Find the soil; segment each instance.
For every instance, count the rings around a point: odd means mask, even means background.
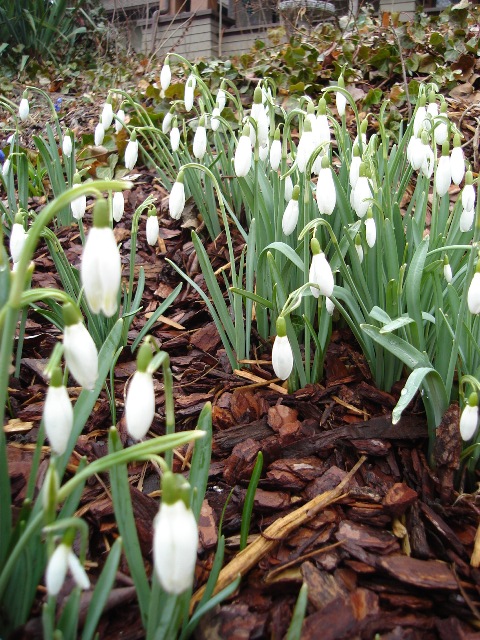
[[[222,529],[228,543],[224,583],[239,572],[244,576],[237,592],[201,621],[195,638],[236,640],[285,637],[302,581],[308,584],[308,607],[301,636],[305,640],[373,639],[480,639],[480,570],[479,499],[461,475],[458,405],[451,406],[437,431],[436,446],[429,456],[427,426],[420,399],[415,400],[400,422],[392,426],[391,413],[403,384],[399,383],[389,394],[374,387],[365,362],[351,334],[337,321],[326,356],[324,381],[290,394],[272,372],[269,344],[259,344],[257,360],[233,372],[225,356],[217,329],[197,293],[185,283],[179,296],[150,332],[170,357],[173,374],[177,430],[192,429],[206,400],[213,404],[214,445],[207,492],[200,520],[200,541],[195,586],[199,590],[208,578],[219,534],[218,525],[227,500]],[[147,246],[144,219],[140,226],[136,270],[144,266],[146,279],[143,309],[134,320],[128,339],[133,342],[146,320],[181,280],[164,258],[174,260],[196,283],[204,284],[189,233],[194,225],[202,236],[215,270],[228,264],[224,238],[210,242],[192,210],[179,222],[170,220],[166,206],[167,194],[148,169],[139,167],[134,189],[125,194],[125,215],[114,231],[122,247],[124,274],[128,271],[132,211],[150,194],[156,192],[161,231],[157,247]],[[6,427],[9,439],[8,453],[15,506],[21,506],[47,388],[43,368],[60,334],[41,315],[32,312],[28,316],[20,377],[11,381],[11,418]],[[87,521],[90,531],[87,569],[94,583],[109,548],[117,535],[107,476],[95,478],[86,486],[78,513]],[[123,558],[98,634],[103,640],[144,638],[128,566]],[[159,474],[151,464],[139,464],[129,469],[138,532],[146,565],[151,569],[152,521],[158,509]],[[91,462],[104,454],[111,418],[107,394],[103,391],[68,466],[71,473],[83,455]],[[256,496],[247,551],[239,553],[239,531],[246,491],[259,450],[264,454],[264,465]],[[131,444],[122,418],[126,385],[136,366],[129,347],[122,352],[115,370],[115,398],[119,430],[125,447]],[[33,286],[61,286],[46,247],[41,246],[36,254]],[[78,267],[82,249],[77,225],[58,230],[57,235],[71,263]],[[14,638],[41,638],[40,609],[45,590],[41,587],[30,622],[16,633]],[[164,399],[161,375],[156,376],[157,410],[149,437],[164,433]],[[179,473],[189,468],[186,449],[175,455],[175,468]],[[39,487],[48,465],[48,451],[45,447],[38,480]],[[79,391],[71,380],[70,396],[75,398]],[[92,223],[90,208],[85,217],[86,228]],[[41,207],[42,201],[32,202],[32,208]],[[72,587],[66,582],[63,597]]]

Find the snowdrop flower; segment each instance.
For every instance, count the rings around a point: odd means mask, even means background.
[[[480,259],[477,265],[477,269],[474,275],[471,283],[468,290],[467,299],[469,309],[470,313],[475,314],[480,314]]]
[[[216,104],[219,110],[220,115],[221,113],[225,107],[226,103],[226,91],[225,93],[223,82],[222,83],[217,93],[216,100]]]
[[[87,202],[86,200],[86,196],[82,195],[72,200],[70,205],[73,217],[77,220],[83,219],[86,209]],[[81,179],[79,174],[75,173],[73,177],[73,186],[81,184]]]
[[[9,243],[9,250],[13,263],[18,263],[19,260],[28,235],[24,228],[22,215],[19,212],[15,217],[15,221],[12,226]]]
[[[161,586],[168,593],[178,595],[191,588],[193,584],[198,544],[198,527],[193,513],[189,505],[189,498],[186,487],[188,485],[182,476],[177,476],[168,471],[162,476],[162,502],[158,513],[154,520],[153,543],[153,549],[154,567]]]
[[[440,146],[447,140],[449,126],[448,125],[447,109],[447,105],[446,101],[442,98],[440,110],[440,114],[435,118],[434,125],[434,139],[436,144]]]
[[[284,234],[288,236],[295,230],[298,221],[299,213],[299,205],[298,200],[300,192],[300,188],[299,185],[296,185],[293,190],[292,197],[288,203],[285,209],[282,219],[282,229]]]
[[[327,153],[331,140],[331,134],[329,121],[326,112],[326,101],[323,97],[319,100],[318,113],[316,119],[316,126],[313,128],[316,136],[316,142],[317,146],[324,145],[325,154]]]
[[[427,107],[427,114],[431,116],[432,120],[433,119],[437,116],[439,111],[437,102],[436,101],[436,95],[434,91],[430,91],[428,98],[429,103]]]
[[[160,77],[160,84],[163,91],[166,91],[170,85],[172,76],[169,61],[169,56],[167,55],[165,59],[164,64],[161,70]]]
[[[112,212],[113,218],[115,222],[119,222],[122,218],[124,213],[125,200],[122,192],[118,191],[113,194],[112,201]]]
[[[263,96],[261,87],[257,87],[254,92],[254,101],[251,110],[251,116],[256,123],[256,132],[253,126],[250,130],[250,138],[253,146],[254,145],[258,136],[258,142],[260,146],[268,142],[269,128],[269,120],[266,109],[263,103]]]
[[[475,207],[475,190],[473,184],[473,175],[471,171],[467,171],[465,178],[465,183],[464,187],[462,191],[462,205],[464,210],[473,211]]]
[[[125,418],[128,432],[133,439],[140,440],[145,437],[153,421],[155,410],[155,398],[153,378],[152,373],[147,370],[152,358],[152,354],[150,345],[144,342],[140,348],[137,359],[137,370],[134,374],[129,384],[125,404]],[[149,215],[149,219],[154,217]]]
[[[339,117],[344,117],[347,102],[346,98],[342,92],[336,92],[336,106]],[[345,85],[343,72],[338,79],[338,87],[345,89]]]
[[[76,583],[81,589],[86,590],[90,588],[90,582],[84,568],[72,550],[71,546],[64,543],[60,543],[55,550],[48,561],[45,577],[47,592],[49,596],[57,596],[63,585],[68,570],[69,568]]]
[[[354,140],[353,147],[357,145],[360,149],[360,140],[361,142],[361,147],[363,151],[367,145],[367,138],[366,133],[368,125],[368,121],[366,117],[360,124],[360,132],[356,136]]]
[[[27,92],[25,91],[22,98],[20,102],[18,113],[19,117],[23,121],[27,119],[29,115],[29,104],[27,96]]]
[[[274,139],[271,145],[270,150],[269,159],[272,170],[277,171],[280,165],[282,152],[280,137],[280,129],[277,127],[276,131],[275,129]]]
[[[358,233],[355,238],[355,247],[360,263],[362,263],[363,262],[364,254],[360,236]]]
[[[289,175],[285,178],[284,195],[285,201],[288,202],[292,199],[294,185],[293,187],[292,177]]]
[[[272,365],[275,375],[282,380],[286,380],[291,374],[293,367],[293,353],[287,336],[285,319],[281,316],[277,319],[276,324],[277,335],[275,338],[272,350]]]
[[[101,122],[105,131],[111,126],[113,119],[113,111],[110,96],[105,103],[102,111],[101,118]]]
[[[63,138],[62,147],[62,152],[65,157],[70,158],[73,150],[72,135],[71,133],[68,129]]]
[[[470,440],[474,435],[478,425],[478,396],[476,392],[472,392],[469,397],[468,401],[463,410],[460,419],[460,434],[464,442]]]
[[[63,306],[64,330],[63,337],[64,355],[66,364],[71,374],[75,379],[79,385],[89,390],[93,389],[98,376],[98,354],[93,340],[82,321],[82,317],[79,310],[69,303],[67,303]]]
[[[452,177],[452,181],[455,185],[459,185],[463,179],[465,172],[465,160],[463,150],[461,146],[461,141],[460,136],[458,133],[454,135],[453,148],[450,157],[451,173]]]
[[[234,169],[237,177],[245,177],[248,173],[251,167],[253,154],[250,136],[250,131],[251,127],[247,124],[244,127],[235,152],[234,161]]]
[[[365,222],[366,239],[368,247],[372,248],[375,246],[376,240],[376,226],[372,211],[370,209],[367,214],[367,218]]]
[[[171,127],[174,116],[174,107],[172,107],[165,115],[165,116],[162,123],[162,131],[166,136],[170,131]]]
[[[217,131],[220,125],[219,114],[220,116],[220,111],[218,107],[215,107],[212,112],[211,117],[210,124],[211,128],[213,131]]]
[[[262,143],[259,147],[259,158],[262,162],[266,160],[268,156],[269,152],[269,147],[268,140],[266,143]]]
[[[172,128],[170,132],[170,140],[172,152],[176,152],[178,150],[180,142],[180,133],[179,129],[177,125],[177,118],[175,117],[174,116],[172,124]]]
[[[473,209],[470,211],[463,209],[460,219],[459,223],[459,227],[461,232],[465,232],[469,231],[472,227],[474,221],[475,213]]]
[[[5,161],[2,168],[2,174],[4,178],[6,178],[8,174],[10,169],[11,163],[10,157],[8,157]]]
[[[316,190],[316,199],[320,214],[325,215],[331,215],[334,210],[336,203],[336,193],[335,184],[333,178],[332,171],[328,157],[324,156],[321,161],[321,168],[319,172]]]
[[[136,134],[137,133],[133,132],[125,150],[124,165],[128,170],[132,170],[137,162],[138,156],[138,142],[136,138]]]
[[[426,107],[426,96],[421,94],[417,108],[415,112],[413,127],[413,136],[419,137],[422,127],[427,114]]]
[[[358,180],[361,161],[360,153],[358,145],[353,147],[353,154],[350,166],[349,173],[349,180],[352,190],[354,189]]]
[[[361,163],[359,171],[359,176],[355,188],[352,192],[352,205],[358,217],[363,218],[371,204],[372,194],[370,188],[370,182],[366,175],[366,167],[364,163]]]
[[[315,141],[310,122],[305,119],[303,132],[302,132],[297,149],[296,158],[297,167],[300,173],[304,173],[307,165],[315,149]]]
[[[180,171],[174,184],[171,191],[169,199],[169,212],[171,217],[176,220],[180,219],[180,218],[185,206],[184,172]]]
[[[194,97],[194,93],[196,85],[196,77],[192,74],[187,80],[186,87],[185,85],[184,101],[185,111],[190,112],[193,107]]]
[[[96,126],[94,133],[94,142],[96,146],[98,146],[102,145],[104,138],[105,134],[105,130],[103,125],[100,121]]]
[[[327,313],[331,316],[333,315],[335,308],[335,306],[331,298],[327,297],[325,301],[326,303],[326,307]]]
[[[435,157],[432,149],[428,143],[423,138],[428,138],[426,133],[422,135],[423,157],[421,168],[421,171],[429,180],[431,177],[434,169]]]
[[[317,287],[310,287],[311,292],[314,297],[317,298],[322,295],[329,297],[333,294],[334,282],[333,274],[330,266],[324,254],[321,250],[319,242],[316,238],[312,238],[310,245],[312,253],[312,259],[309,274],[309,282],[317,285]]]
[[[199,160],[202,160],[206,152],[207,144],[207,140],[205,124],[205,116],[202,116],[199,121],[194,137],[193,144],[193,156]]]
[[[448,256],[444,255],[444,264],[443,269],[444,277],[448,285],[452,282],[453,276],[451,266],[449,262]]]
[[[62,373],[59,367],[56,367],[52,374],[44,405],[43,414],[43,420],[47,437],[48,437],[52,451],[57,455],[62,455],[66,450],[72,429],[73,425],[73,408],[66,388],[62,383]]]
[[[125,122],[125,113],[123,109],[119,109],[116,115],[115,122],[115,133],[118,134],[124,126]]]
[[[159,234],[159,224],[157,214],[155,207],[152,207],[148,213],[146,227],[146,235],[148,244],[152,246],[156,245],[158,240]]]
[[[93,226],[90,230],[83,249],[80,273],[85,297],[92,312],[97,315],[101,310],[106,317],[112,317],[118,309],[118,294],[121,282],[121,260],[114,234],[109,222],[109,209],[107,200],[99,198],[95,205],[93,215]]]
[[[407,158],[409,162],[413,169],[417,171],[421,169],[423,164],[425,160],[425,146],[422,141],[421,137],[417,137],[414,133],[410,139],[407,148]]]
[[[451,183],[451,173],[448,141],[442,145],[442,154],[438,162],[435,174],[435,187],[439,196],[443,196],[447,193]]]

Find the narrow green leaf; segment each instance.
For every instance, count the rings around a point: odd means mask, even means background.
[[[247,544],[247,540],[250,528],[251,517],[253,510],[256,489],[257,489],[263,466],[263,455],[260,450],[257,455],[257,459],[255,464],[246,494],[242,515],[241,523],[240,546],[240,550],[243,550]]]
[[[289,628],[286,635],[285,640],[301,640],[302,628],[308,602],[308,587],[307,583],[303,583],[299,593]]]

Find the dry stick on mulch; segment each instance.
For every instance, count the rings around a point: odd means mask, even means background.
[[[257,538],[251,544],[241,551],[221,570],[214,592],[216,593],[223,589],[240,575],[244,575],[251,569],[268,553],[273,549],[276,544],[283,540],[297,528],[310,520],[323,509],[345,496],[343,489],[353,477],[366,460],[366,456],[362,456],[352,469],[337,486],[335,489],[327,491],[317,496],[298,509],[277,520],[271,525]],[[205,587],[201,587],[192,597],[190,604],[191,613],[202,597]]]

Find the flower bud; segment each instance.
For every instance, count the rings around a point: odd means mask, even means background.
[[[177,179],[172,188],[169,199],[169,212],[171,217],[176,220],[180,219],[180,218],[185,206],[185,199],[184,176],[183,171],[180,171],[177,177]]]
[[[65,361],[71,374],[79,384],[87,390],[93,390],[98,376],[98,354],[93,340],[82,321],[82,317],[79,310],[69,303],[63,306],[63,315],[65,324],[63,337],[64,353]]]
[[[282,229],[284,234],[288,236],[295,230],[298,221],[299,213],[299,205],[298,201],[300,190],[299,186],[297,184],[293,190],[291,201],[288,202],[282,218]]]
[[[478,396],[476,392],[472,392],[469,397],[466,405],[462,412],[460,420],[460,434],[463,440],[466,441],[470,440],[474,435],[478,425]]]
[[[159,224],[157,214],[155,207],[152,207],[148,213],[146,227],[146,235],[148,244],[152,246],[156,245],[158,240],[159,234]]]
[[[276,323],[277,335],[274,341],[272,352],[272,365],[276,376],[285,381],[291,374],[293,367],[293,354],[286,332],[286,324],[283,317],[279,317]]]
[[[164,64],[161,70],[160,77],[160,84],[163,91],[166,91],[170,85],[172,76],[169,61],[169,55],[165,59]]]
[[[128,170],[132,170],[137,162],[138,156],[138,143],[135,132],[133,132],[125,150],[124,165]]]
[[[62,455],[66,450],[72,429],[73,425],[73,408],[66,388],[62,383],[62,379],[61,370],[57,367],[53,372],[45,401],[43,413],[43,418],[46,434],[48,438],[53,452],[57,455]]]

